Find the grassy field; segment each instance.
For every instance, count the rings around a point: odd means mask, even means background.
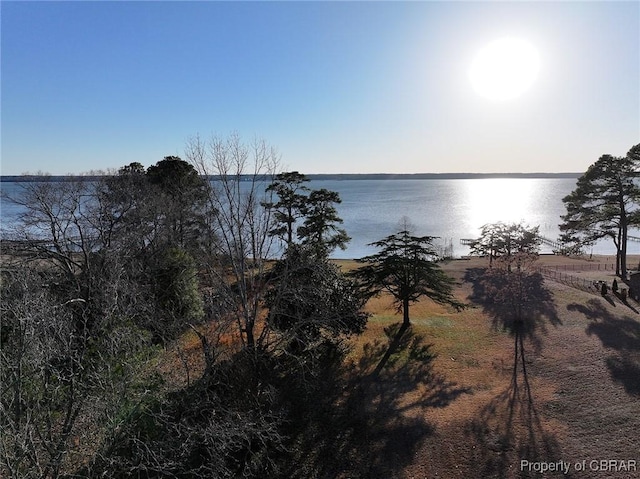
[[[388,377],[390,393],[395,393],[397,406],[391,410],[397,421],[411,421],[420,432],[391,445],[396,435],[378,439],[388,461],[397,461],[389,470],[396,477],[416,478],[525,477],[623,478],[640,476],[640,324],[637,303],[625,304],[613,295],[608,302],[597,293],[584,291],[547,279],[543,286],[551,295],[551,314],[555,314],[555,326],[549,320],[537,333],[536,341],[525,341],[525,375],[520,361],[514,378],[514,339],[506,332],[494,327],[491,313],[478,303],[461,312],[454,312],[425,300],[411,308],[412,332],[433,355],[428,367],[422,371],[428,380],[411,375],[396,374],[412,359],[399,357],[380,380],[382,389]],[[365,334],[354,340],[353,360],[368,355],[374,345],[386,344],[385,328],[402,320],[387,297],[373,299],[368,305],[372,315]],[[611,282],[614,276],[612,269],[595,269],[597,262],[611,266],[612,258],[602,257],[587,261],[548,256],[538,260],[540,265],[561,270],[566,266],[572,275]],[[473,284],[464,280],[467,270],[486,266],[484,259],[450,261],[443,268],[458,281],[456,296],[467,303],[473,292]],[[539,472],[541,467],[562,467],[562,471]],[[353,262],[341,262],[345,269],[353,267]],[[408,347],[398,355],[412,356]],[[603,464],[600,460],[615,460],[619,462]],[[398,385],[402,378],[413,383]],[[634,257],[628,264],[638,264]]]
[[[514,338],[496,323],[495,311],[476,299],[477,286],[468,273],[487,267],[486,259],[453,260],[442,266],[457,282],[455,296],[471,306],[459,313],[425,300],[411,306],[411,328],[379,374],[373,375],[402,319],[387,296],[372,299],[366,306],[372,315],[364,334],[351,339],[348,371],[361,378],[374,378],[368,383],[360,382],[369,425],[375,433],[364,437],[352,432],[345,444],[332,447],[345,456],[346,474],[327,473],[326,477],[469,478],[519,478],[523,477],[618,478],[640,477],[640,305],[634,302],[624,303],[612,294],[605,300],[596,289],[585,290],[547,279],[541,284],[541,292],[547,295],[536,333],[524,341],[525,355],[514,368]],[[595,257],[590,260],[542,256],[536,264],[591,281],[613,281],[613,257]],[[187,382],[181,364],[191,362],[192,380],[199,370],[189,358],[201,358],[199,339],[193,334],[186,334],[178,343],[180,347],[166,353],[175,357],[160,363],[169,382],[179,387]],[[353,261],[336,261],[345,271],[358,265]],[[629,265],[637,265],[638,258],[629,258]]]

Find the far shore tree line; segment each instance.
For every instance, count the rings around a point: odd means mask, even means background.
[[[443,272],[433,236],[418,236],[405,217],[397,231],[373,243],[378,252],[357,260],[360,266],[346,273],[329,259],[336,248],[344,249],[350,239],[338,214],[339,193],[308,187],[309,179],[297,171],[281,172],[277,151],[261,140],[246,145],[237,135],[203,141],[198,136],[188,141],[184,159],[169,155],[148,168],[134,162],[98,179],[25,183],[21,196],[11,199],[24,208],[14,237],[23,248],[4,256],[0,271],[1,310],[0,345],[0,476],[5,477],[296,477],[332,475],[349,470],[335,450],[325,454],[334,469],[311,459],[321,443],[331,445],[336,437],[321,437],[326,424],[367,435],[375,425],[360,396],[345,401],[347,339],[364,331],[369,315],[363,310],[369,298],[388,293],[403,317],[396,339],[410,327],[410,305],[424,297],[457,310],[467,307],[454,295],[454,281]],[[568,252],[607,236],[615,238],[622,275],[626,272],[627,228],[638,225],[638,186],[635,181],[640,153],[639,144],[624,159],[604,156],[579,179],[577,189],[564,200],[568,207],[563,226]],[[537,254],[541,239],[536,228],[498,223],[484,226],[471,250],[487,257],[505,297],[522,309],[531,300],[510,294],[528,281],[527,265]],[[168,350],[177,352],[180,383],[167,382],[157,369]],[[525,312],[514,319],[516,349],[524,359]],[[198,342],[201,366],[195,366],[183,338],[192,333]]]

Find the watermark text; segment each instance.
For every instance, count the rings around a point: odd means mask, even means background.
[[[573,462],[561,460],[549,462],[550,461],[538,461],[520,460],[520,470],[523,471],[544,474],[548,472],[559,472],[567,476],[571,471],[580,472],[585,471],[606,473],[617,472],[636,472],[640,471],[640,462],[636,460],[624,459],[595,459],[591,460],[584,460]]]

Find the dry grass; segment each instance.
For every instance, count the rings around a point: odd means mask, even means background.
[[[526,342],[526,381],[519,363],[516,382],[513,377],[513,338],[506,332],[494,328],[489,314],[478,303],[459,313],[424,300],[411,308],[412,332],[436,356],[430,362],[426,379],[410,374],[393,377],[395,365],[379,378],[378,389],[396,395],[388,424],[419,423],[424,434],[402,438],[395,434],[371,439],[382,452],[393,477],[406,478],[534,477],[613,478],[640,477],[640,324],[637,304],[626,305],[618,300],[608,302],[598,296],[547,280],[544,285],[552,294],[555,310],[561,324],[547,327],[538,349]],[[351,360],[364,365],[359,374],[370,373],[375,363],[361,360],[374,349],[386,346],[385,328],[402,320],[388,297],[383,296],[369,301],[367,308],[372,314],[364,334],[352,340]],[[473,285],[462,281],[467,269],[487,266],[483,259],[447,262],[443,268],[460,282],[455,290],[459,300],[469,301]],[[561,460],[572,464],[568,475],[559,472],[542,474],[520,470],[520,460],[551,462]],[[636,460],[637,472],[590,471],[589,462],[602,459]],[[197,363],[201,345],[194,333],[190,333],[180,341],[180,348]],[[544,265],[587,264],[585,260],[543,256],[539,262]],[[179,377],[181,361],[175,353],[166,370]],[[588,273],[595,279],[612,280],[611,271]],[[357,267],[355,261],[336,261],[345,271]],[[586,472],[576,472],[574,464],[586,460]],[[594,257],[590,262],[612,263],[611,257]],[[630,258],[629,265],[637,264],[638,258]],[[408,355],[402,364],[411,362]]]
[[[397,469],[397,477],[442,477],[446,478],[495,477],[640,477],[640,344],[640,323],[636,312],[618,300],[611,304],[598,296],[548,281],[544,284],[552,293],[560,326],[548,326],[539,351],[526,344],[527,382],[519,368],[516,384],[513,380],[513,340],[506,332],[494,330],[490,316],[477,304],[458,314],[424,300],[411,309],[413,330],[423,336],[437,355],[432,367],[438,374],[468,391],[441,407],[408,408],[402,414],[414,417],[419,416],[431,427],[432,433],[416,446],[412,462]],[[390,306],[389,298],[381,297],[367,305],[374,314],[364,335],[354,340],[355,355],[362,353],[365,344],[373,342],[383,334],[383,328],[401,319]],[[520,460],[539,461],[565,461],[572,464],[569,475],[550,472],[544,475],[520,469]],[[637,472],[591,471],[589,461],[602,459],[636,460]],[[460,281],[467,268],[485,266],[484,260],[475,259],[468,261],[452,261],[443,267]],[[584,264],[584,260],[551,257],[541,257],[540,263],[545,265]],[[457,289],[458,298],[467,300],[471,292],[471,284],[461,282]],[[422,394],[422,390],[406,388],[410,391],[402,401],[410,405],[413,398]],[[612,280],[611,271],[590,273],[595,279]],[[577,472],[573,464],[586,459],[587,472]],[[610,257],[596,257],[595,261],[611,263]]]

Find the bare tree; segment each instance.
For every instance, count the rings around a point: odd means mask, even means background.
[[[1,465],[0,472],[10,477],[42,477],[55,476],[60,468],[67,441],[78,413],[78,392],[72,372],[78,366],[70,352],[72,348],[72,323],[69,314],[62,305],[55,307],[45,291],[35,285],[35,276],[26,274],[5,275],[2,279],[2,334],[2,346],[0,350],[0,379],[3,385],[0,398],[0,425],[2,432],[0,443]],[[51,417],[53,412],[52,403],[58,403],[59,421]],[[56,428],[46,426],[55,423]],[[71,359],[64,363],[61,358]]]
[[[114,238],[117,233],[118,217],[105,215],[104,198],[98,195],[103,179],[66,178],[61,181],[48,180],[24,184],[23,194],[14,200],[25,207],[16,235],[20,235],[23,254],[4,271],[0,284],[2,291],[2,322],[0,362],[0,427],[2,431],[0,477],[54,477],[71,471],[97,448],[104,430],[118,414],[124,400],[136,401],[136,393],[132,392],[133,383],[141,381],[136,372],[150,348],[150,334],[144,328],[156,308],[139,284],[129,248]]]
[[[212,228],[216,237],[208,270],[221,287],[221,292],[226,298],[222,300],[233,305],[229,314],[235,319],[243,346],[253,349],[267,333],[266,327],[256,336],[263,297],[266,290],[265,277],[269,259],[275,256],[280,244],[270,232],[274,226],[271,210],[262,206],[273,202],[272,193],[266,189],[272,182],[278,169],[279,156],[274,148],[258,140],[249,145],[244,144],[236,133],[225,139],[213,137],[206,143],[196,136],[188,142],[185,156],[202,174],[211,177],[211,187],[209,191],[210,208],[213,213]]]
[[[56,181],[46,176],[37,182],[25,182],[19,195],[9,200],[23,207],[24,211],[19,218],[19,224],[13,234],[15,238],[20,241],[24,253],[30,253],[33,258],[49,260],[68,280],[77,282],[77,274],[88,269],[91,259],[91,252],[97,248],[102,238],[96,232],[96,221],[93,217],[92,199],[94,195],[95,182],[87,181],[80,177],[70,177],[60,181]]]
[[[94,452],[100,442],[105,424],[109,424],[118,413],[124,399],[135,400],[136,396],[132,391],[142,356],[148,342],[148,334],[126,319],[126,310],[109,311],[103,302],[102,318],[98,318],[96,312],[98,305],[93,305],[81,298],[64,299],[56,289],[50,270],[40,264],[37,269],[27,267],[4,272],[2,278],[2,333],[0,339],[0,428],[0,476],[15,478],[31,477],[52,478],[71,471]]]

